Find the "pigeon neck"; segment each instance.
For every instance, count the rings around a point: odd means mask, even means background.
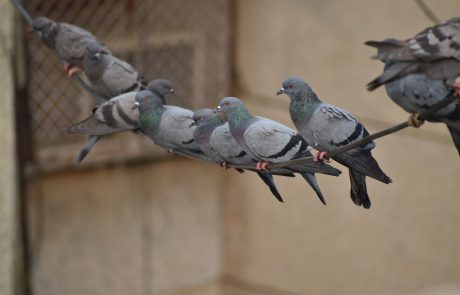
[[[225,123],[221,122],[217,122],[216,120],[208,119],[204,121],[199,123],[195,129],[194,138],[197,144],[204,148],[204,149],[208,149],[210,146],[210,139],[212,134],[217,127]]]
[[[227,116],[230,129],[234,129],[241,125],[243,123],[253,118],[253,117],[246,109],[242,108],[235,111],[229,116]]]
[[[160,91],[156,89],[152,89],[151,91],[161,100],[163,104],[166,104],[166,98],[164,94]]]
[[[56,39],[59,28],[59,24],[55,24],[54,26],[53,24],[47,32],[42,32],[42,38],[41,38],[46,45],[50,48],[54,49],[56,44]]]
[[[147,132],[151,132],[155,133],[158,130],[161,118],[164,111],[164,107],[161,105],[141,105],[139,108],[139,123],[142,129]]]
[[[303,95],[304,96],[294,97],[291,101],[289,109],[292,119],[297,128],[303,125],[306,120],[307,122],[316,109],[321,103],[321,102],[315,93],[311,92],[311,94]]]

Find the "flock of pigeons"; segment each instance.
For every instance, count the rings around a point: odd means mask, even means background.
[[[33,20],[32,28],[44,43],[55,52],[69,75],[84,72],[101,101],[87,118],[67,129],[68,132],[87,134],[87,139],[78,157],[78,162],[82,161],[99,139],[103,136],[129,130],[138,131],[147,136],[157,145],[169,151],[178,153],[197,159],[218,163],[225,168],[230,164],[256,164],[254,169],[248,169],[258,174],[279,201],[283,201],[273,181],[273,174],[291,177],[299,173],[314,190],[322,203],[326,203],[315,177],[315,172],[338,177],[341,172],[328,164],[330,151],[358,141],[369,135],[364,126],[345,110],[321,101],[306,81],[296,77],[288,77],[277,94],[287,94],[291,100],[289,111],[297,131],[270,119],[251,115],[239,98],[231,97],[223,98],[216,109],[201,109],[194,112],[177,106],[167,105],[166,96],[174,92],[173,84],[168,80],[156,79],[147,84],[131,65],[113,55],[108,48],[89,32],[74,25],[56,22],[44,17]],[[460,72],[460,18],[456,18],[426,29],[406,41],[388,39],[381,42],[370,41],[365,43],[378,49],[377,58],[385,63],[384,71],[380,76],[368,84],[368,89],[373,90],[384,84],[390,98],[409,113],[416,114],[427,109],[447,97],[459,94],[459,86],[453,83]],[[392,180],[382,171],[371,153],[376,143],[370,142],[346,152],[331,157],[348,168],[351,185],[351,198],[356,205],[369,209],[371,205],[366,186],[366,175],[387,184]],[[455,101],[437,112],[429,121],[443,122],[447,125],[457,148],[460,152],[460,104]],[[267,164],[310,156],[312,147],[318,151],[314,156],[315,162],[267,170]],[[415,125],[420,124],[415,116],[411,116]]]

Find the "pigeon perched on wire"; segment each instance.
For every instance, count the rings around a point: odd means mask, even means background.
[[[229,129],[232,135],[236,140],[251,157],[259,161],[256,166],[257,169],[264,171],[269,163],[273,163],[282,162],[298,158],[311,156],[309,144],[295,131],[288,127],[275,121],[265,118],[252,116],[248,111],[245,106],[238,98],[232,97],[226,97],[220,101],[216,111],[222,114],[223,119],[228,122]],[[300,173],[313,189],[322,203],[326,204],[325,200],[319,187],[314,173],[322,173],[330,175],[338,176],[340,171],[330,166],[320,163],[307,163],[303,165],[306,169],[306,173]]]
[[[231,133],[227,122],[224,122],[220,114],[214,111],[209,112],[210,109],[203,109],[195,112],[193,119],[196,123],[197,127],[194,132],[194,138],[197,143],[204,152],[211,155],[210,158],[221,163],[221,165],[224,169],[228,167],[229,164],[240,164],[257,163],[258,161],[254,158],[250,156],[236,140]],[[293,173],[301,173],[308,172],[310,168],[300,165],[294,165],[284,168],[271,169],[270,172],[275,175],[294,177]],[[329,171],[333,175],[337,175],[339,173],[334,167]]]
[[[177,106],[168,105],[164,105],[161,99],[149,90],[142,90],[136,96],[136,100],[134,108],[138,109],[139,113],[139,129],[157,145],[172,153],[178,153],[198,160],[212,161],[204,153],[196,143],[193,137],[193,133],[196,127],[193,118],[194,112]]]
[[[437,103],[453,95],[454,90],[442,81],[432,79],[424,74],[410,74],[398,80],[385,84],[385,88],[388,95],[393,101],[407,112],[412,114],[413,125],[418,126],[424,121],[418,121],[415,115],[430,108]],[[437,112],[426,121],[435,122],[442,122],[446,124],[459,154],[460,154],[460,103],[453,102]],[[386,61],[385,68],[392,66],[395,61]]]
[[[374,57],[384,62],[393,60],[397,61],[386,68],[382,74],[367,85],[368,90],[372,91],[382,85],[396,80],[413,73],[422,73],[432,79],[441,80],[445,82],[456,89],[456,94],[459,95],[459,85],[455,84],[455,80],[460,74],[460,17],[456,17],[441,24],[429,27],[407,40],[403,41],[392,39],[387,39],[383,41],[368,41],[364,44],[377,48],[379,53]]]
[[[219,114],[210,109],[206,108],[195,111],[193,118],[196,126],[193,134],[195,141],[206,155],[214,162],[220,164],[225,170],[228,164],[241,164],[256,163],[257,161],[253,159],[245,152],[232,136],[228,128],[228,124],[223,121]],[[255,171],[262,180],[269,188],[272,193],[279,202],[284,202],[276,187],[271,173],[263,171]],[[222,138],[222,129],[226,130],[228,136]],[[295,176],[291,173],[287,172],[285,176]],[[245,172],[242,170],[238,169],[239,172]],[[210,143],[213,141],[214,146]],[[221,154],[222,150],[224,154]]]
[[[139,92],[133,91],[115,97],[101,104],[94,109],[92,114],[88,117],[65,130],[65,132],[87,134],[88,138],[78,156],[77,161],[79,163],[85,158],[95,144],[102,136],[116,133],[128,130],[135,130],[139,128],[139,112],[137,108],[134,108],[135,103],[135,99]],[[146,87],[163,101],[166,101],[166,96],[175,92],[172,84],[169,80],[161,79],[154,79]]]
[[[328,158],[327,152],[357,141],[369,135],[369,134],[362,124],[346,111],[332,105],[322,102],[305,81],[296,77],[289,77],[282,83],[282,87],[277,93],[278,95],[285,93],[289,96],[291,101],[289,111],[290,109],[291,118],[304,139],[312,144],[314,148],[321,152],[315,155],[315,160],[322,161]],[[372,156],[371,151],[375,146],[375,142],[370,142],[360,147],[332,157],[336,161],[349,168],[351,187],[351,197],[354,203],[367,209],[372,205],[367,192],[365,177],[368,176],[387,184],[392,181],[380,168],[377,162]]]
[[[86,46],[89,42],[94,42],[99,44],[104,47],[107,52],[110,52],[95,36],[88,31],[75,25],[63,22],[57,22],[45,17],[37,17],[32,23],[32,30],[37,33],[43,43],[53,51],[54,51],[60,60],[64,65],[64,70],[71,76],[81,71],[83,67],[83,62]]]
[[[134,67],[128,63],[114,56],[103,46],[99,42],[91,41],[86,44],[86,48],[84,56],[83,69],[86,75],[93,86],[93,88],[100,96],[106,100],[121,94],[133,91],[145,90],[146,86],[146,83]]]

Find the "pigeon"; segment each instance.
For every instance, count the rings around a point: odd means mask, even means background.
[[[424,74],[410,74],[398,80],[385,84],[385,89],[388,95],[393,101],[407,112],[414,114],[427,110],[437,103],[447,98],[452,96],[454,91],[442,81],[432,79]],[[446,124],[459,154],[460,154],[460,104],[453,102],[437,112],[430,118],[426,121],[435,122],[442,122]],[[396,61],[386,61],[385,68],[389,67]]]
[[[121,94],[133,91],[137,91],[146,89],[146,83],[132,65],[114,56],[107,51],[106,48],[96,41],[87,42],[84,56],[83,69],[97,94],[106,100]]]
[[[204,153],[196,143],[193,136],[193,133],[196,127],[193,117],[194,113],[190,110],[175,106],[163,104],[160,98],[149,90],[143,90],[137,94],[134,108],[139,109],[139,127],[142,132],[153,141],[153,143],[163,148],[172,153],[178,153],[198,160],[212,161]]]
[[[312,143],[314,148],[321,152],[315,156],[315,159],[322,160],[327,156],[327,152],[355,142],[369,135],[369,134],[362,124],[346,111],[330,104],[323,103],[303,79],[295,77],[289,77],[282,83],[282,87],[277,93],[278,95],[285,93],[290,97],[291,102],[289,107],[291,118],[299,132],[306,141]],[[349,151],[332,157],[336,161],[349,168],[351,187],[351,197],[354,203],[367,209],[371,208],[371,202],[368,195],[365,180],[365,176],[369,176],[387,184],[392,181],[380,168],[377,162],[372,156],[371,151],[375,146],[375,142],[370,142],[359,147]]]
[[[70,76],[81,71],[83,67],[83,61],[86,45],[90,42],[94,42],[99,44],[105,48],[105,51],[110,52],[99,40],[92,34],[86,30],[77,26],[67,23],[61,22],[57,22],[45,17],[37,17],[32,23],[32,30],[37,33],[40,38],[45,45],[55,52],[58,57],[64,65],[65,70]]]
[[[139,113],[137,109],[133,109],[137,92],[135,91],[117,96],[98,106],[94,109],[92,115],[79,122],[64,131],[71,133],[80,133],[89,135],[77,158],[77,163],[80,163],[86,156],[94,145],[102,136],[139,128],[138,117],[139,119]],[[163,101],[166,101],[165,97],[169,94],[175,93],[172,83],[168,80],[162,79],[154,79],[146,87]]]
[[[259,161],[256,166],[258,170],[266,170],[266,166],[270,162],[276,163],[291,160],[297,158],[311,156],[310,150],[311,148],[296,131],[280,123],[263,117],[255,117],[250,114],[243,103],[238,98],[232,97],[226,97],[221,100],[216,111],[222,114],[223,119],[228,122],[229,129],[232,135],[236,140],[251,157]],[[326,204],[325,200],[316,181],[315,172],[338,176],[340,171],[330,166],[320,163],[304,164],[310,171],[301,174],[314,190],[322,203]]]
[[[240,164],[257,163],[258,161],[245,152],[244,148],[238,143],[231,133],[229,127],[228,122],[224,122],[221,117],[217,112],[214,112],[212,117],[208,119],[212,122],[206,122],[208,126],[206,132],[212,132],[209,140],[210,149],[220,157],[215,159],[223,161],[222,165],[224,168],[229,164]],[[271,174],[282,176],[294,177],[294,173],[318,172],[336,176],[341,172],[334,168],[324,165],[315,168],[319,170],[311,171],[315,169],[307,165],[298,164],[296,165],[291,165],[290,167],[270,169]],[[205,146],[199,145],[203,150],[207,150],[206,144]],[[197,116],[196,111],[194,117]],[[328,167],[326,170],[324,166]]]
[[[460,86],[454,84],[455,80],[460,74],[460,17],[456,17],[441,24],[429,27],[407,40],[403,41],[392,39],[386,39],[382,41],[369,41],[365,42],[366,45],[377,48],[379,53],[374,57],[384,62],[391,60],[398,61],[387,67],[381,75],[367,84],[367,88],[370,92],[382,85],[396,80],[413,73],[422,73],[432,79],[441,80],[445,82],[456,89],[456,93],[459,93]]]
[[[241,164],[256,163],[257,161],[248,156],[230,133],[227,123],[223,121],[219,114],[208,108],[195,111],[193,118],[196,125],[193,135],[196,142],[204,153],[213,161],[222,165],[222,167],[226,168],[228,164]],[[279,202],[284,202],[276,187],[271,173],[263,171],[255,171],[262,180],[269,188],[272,193]],[[294,176],[292,173],[288,172],[284,176]]]

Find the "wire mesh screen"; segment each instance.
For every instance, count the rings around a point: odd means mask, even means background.
[[[169,103],[192,108],[210,106],[214,106],[219,98],[228,94],[230,74],[230,42],[231,0],[127,0],[123,1],[101,0],[74,1],[70,0],[30,0],[25,3],[27,9],[33,17],[46,16],[56,21],[72,23],[88,30],[109,47],[113,54],[131,63],[148,81],[157,78],[170,79],[174,84],[177,95],[171,98]],[[95,101],[74,81],[65,75],[63,67],[51,51],[37,38],[37,37],[29,34],[27,54],[29,79],[28,92],[29,108],[34,146],[38,148],[74,140],[75,136],[65,135],[60,131],[88,115]]]

